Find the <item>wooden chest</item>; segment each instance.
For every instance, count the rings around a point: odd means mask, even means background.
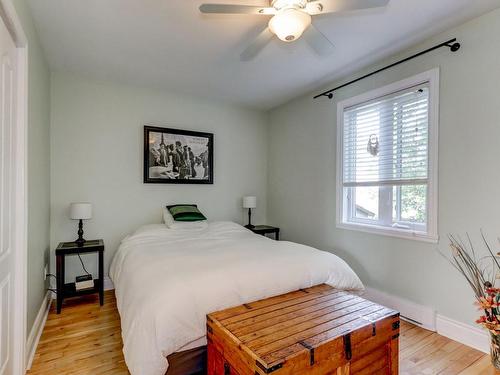
[[[250,303],[207,315],[208,361],[208,375],[254,375],[271,373],[275,375],[294,374],[335,374],[339,375],[354,374],[398,374],[398,357],[399,313],[395,311],[323,284],[313,287]]]

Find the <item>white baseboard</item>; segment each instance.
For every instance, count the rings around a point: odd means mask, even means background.
[[[436,313],[434,309],[430,307],[423,306],[396,296],[368,287],[365,292],[364,297],[380,304],[391,308],[400,311],[402,319],[407,320],[429,330],[434,331],[441,335],[486,353],[489,353],[489,336],[487,332],[481,328],[463,323]]]
[[[114,289],[114,285],[109,276],[105,276],[103,281],[104,283],[104,290],[112,290]]]
[[[26,362],[26,368],[28,371],[31,367],[38,344],[46,322],[52,300],[51,296],[52,292],[48,291],[45,296],[43,300],[40,308],[32,328],[27,339],[26,346],[26,351],[27,355]]]
[[[407,320],[424,328],[432,331],[436,331],[436,313],[434,309],[430,307],[420,305],[408,300],[371,288],[367,287],[365,294],[366,298],[380,304],[396,310],[400,312],[402,318]]]
[[[441,335],[474,348],[485,353],[489,353],[490,349],[490,340],[488,332],[486,330],[457,321],[438,314],[436,320],[437,332]]]

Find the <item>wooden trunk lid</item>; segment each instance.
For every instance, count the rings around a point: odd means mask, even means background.
[[[369,373],[374,373],[379,361],[379,370],[397,367],[397,363],[391,364],[387,356],[388,345],[399,336],[399,316],[398,312],[359,297],[324,284],[317,286],[246,304],[207,315],[207,335],[209,342],[209,350],[217,350],[231,365],[233,372],[240,374],[322,374],[338,367],[347,365],[364,372],[368,365],[371,369]]]

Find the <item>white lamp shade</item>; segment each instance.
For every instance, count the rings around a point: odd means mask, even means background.
[[[76,203],[71,203],[70,208],[70,218],[76,220],[84,220],[91,219],[92,217],[92,207],[91,203],[82,202],[78,202]]]
[[[255,196],[247,196],[243,198],[243,208],[256,208],[256,206],[257,200]]]

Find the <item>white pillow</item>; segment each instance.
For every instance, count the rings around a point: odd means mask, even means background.
[[[163,220],[166,226],[170,228],[171,225],[175,222],[172,216],[167,208],[163,208]]]
[[[163,219],[166,226],[171,229],[180,230],[199,230],[207,228],[208,224],[206,220],[201,221],[185,222],[175,221],[167,208],[163,208]]]

